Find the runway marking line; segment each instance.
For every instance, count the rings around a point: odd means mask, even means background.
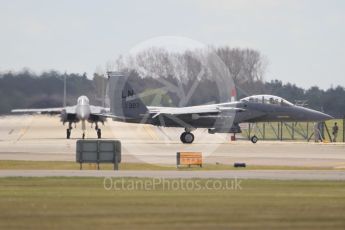
[[[148,126],[144,125],[144,128],[146,132],[150,135],[153,140],[159,140],[159,138],[157,134],[153,131],[151,126]]]
[[[13,144],[14,142],[14,144],[21,140],[22,138],[26,133],[31,126],[34,121],[35,116],[30,116],[30,120],[29,120],[27,125],[23,128],[21,128],[19,136],[16,140],[14,140]]]

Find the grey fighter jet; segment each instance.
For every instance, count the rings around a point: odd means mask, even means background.
[[[110,113],[102,115],[113,118],[116,121],[151,124],[156,126],[173,127],[181,127],[186,130],[180,136],[181,142],[191,144],[194,140],[194,136],[191,132],[197,128],[206,128],[210,134],[219,133],[241,133],[239,123],[256,122],[289,121],[313,121],[317,122],[332,119],[332,117],[324,113],[299,106],[293,104],[280,97],[269,95],[257,95],[248,97],[235,102],[231,102],[187,107],[154,107],[146,106],[127,81],[127,77],[120,73],[113,72],[108,74],[109,78],[108,93],[110,101]],[[258,140],[256,136],[252,140],[253,144]]]
[[[58,108],[31,109],[15,109],[10,112],[17,113],[28,113],[33,114],[31,113],[54,114],[60,114],[62,124],[68,123],[68,128],[66,131],[66,136],[68,140],[71,135],[72,125],[77,123],[80,121],[82,125],[82,130],[83,132],[82,137],[84,140],[85,136],[86,126],[86,122],[88,122],[95,125],[95,129],[97,133],[98,138],[101,138],[101,130],[98,125],[99,122],[103,124],[106,120],[106,117],[99,115],[109,112],[109,108],[100,107],[98,106],[94,106],[89,104],[89,100],[87,96],[80,96],[77,100],[77,104],[73,106],[69,106]]]

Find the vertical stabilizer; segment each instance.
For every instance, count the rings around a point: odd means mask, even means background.
[[[108,91],[110,102],[110,109],[111,113],[117,117],[122,118],[126,120],[135,119],[141,119],[148,111],[146,106],[138,96],[131,86],[128,81],[128,77],[122,73],[118,72],[108,72],[109,82],[109,93]]]

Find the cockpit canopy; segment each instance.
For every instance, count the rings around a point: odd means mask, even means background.
[[[294,105],[290,102],[280,97],[272,95],[254,95],[241,99],[240,101],[244,102],[259,103],[270,104],[286,106],[292,106]]]
[[[85,96],[80,96],[77,101],[78,104],[83,105],[88,105],[89,103],[89,99]]]

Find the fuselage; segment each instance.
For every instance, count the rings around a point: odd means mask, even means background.
[[[80,96],[77,101],[76,110],[75,112],[78,119],[83,121],[88,120],[89,120],[91,112],[89,101],[88,97],[84,96]]]
[[[291,121],[300,122],[306,121],[315,122],[324,121],[333,118],[325,113],[295,105],[281,98],[269,95],[258,95],[252,98],[262,98],[262,100],[251,100],[251,97],[245,98],[240,101],[206,105],[183,107],[183,111],[187,114],[176,115],[170,117],[166,115],[162,116],[155,116],[155,114],[166,114],[170,112],[172,113],[182,108],[164,107],[148,107],[149,112],[151,115],[147,121],[152,124],[159,126],[163,124],[169,127],[185,127],[187,124],[194,127],[201,128],[213,128],[216,126],[223,126],[229,124],[237,124],[247,122],[271,122],[280,121],[287,122]],[[196,111],[209,111],[207,112],[199,113]],[[192,113],[196,110],[195,114]]]
[[[269,95],[256,95],[245,98],[235,102],[183,107],[158,107],[146,106],[133,89],[127,80],[127,76],[121,73],[115,73],[109,76],[109,91],[110,113],[109,117],[112,117],[114,121],[118,121],[134,123],[143,123],[166,127],[180,127],[185,129],[180,138],[183,143],[192,143],[194,140],[194,135],[190,132],[198,128],[207,128],[210,133],[240,133],[241,131],[239,124],[249,122],[298,121],[305,121],[320,122],[333,118],[324,113],[299,106],[293,104],[280,97]]]
[[[99,122],[104,123],[106,120],[106,118],[98,115],[104,113],[108,110],[107,109],[103,107],[95,106],[91,105],[87,96],[80,96],[77,100],[77,104],[73,106],[69,106],[65,107],[61,113],[61,121],[64,123],[68,122],[72,123],[83,122],[95,123]]]

